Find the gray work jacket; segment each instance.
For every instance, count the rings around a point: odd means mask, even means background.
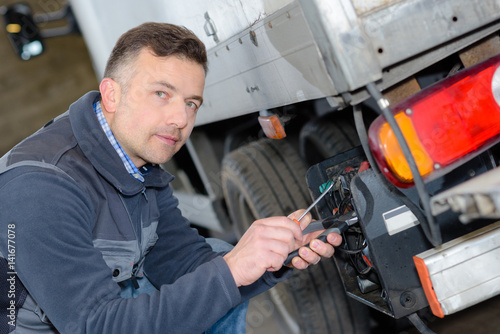
[[[9,269],[9,235],[15,234],[14,272],[16,281],[14,299],[5,294],[0,295],[0,304],[7,306],[14,300],[17,304],[14,323],[9,323],[9,330],[16,334],[33,333],[197,333],[207,329],[233,307],[272,286],[289,275],[286,269],[277,273],[267,273],[251,286],[237,288],[227,265],[220,254],[214,253],[205,241],[182,215],[169,184],[173,177],[157,166],[152,166],[143,183],[131,177],[100,127],[92,105],[99,97],[99,92],[90,92],[69,107],[68,111],[19,144],[0,160],[0,251],[2,255],[0,269],[2,273]],[[120,298],[119,282],[131,278],[140,279],[144,274],[160,291],[133,299]]]

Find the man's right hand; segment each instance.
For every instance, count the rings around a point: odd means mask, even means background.
[[[301,227],[291,219],[286,217],[272,217],[258,220],[253,223],[233,249],[228,253],[224,257],[238,287],[252,284],[258,279],[267,271],[278,271],[282,266],[289,253],[303,244],[303,237]],[[311,219],[309,214],[302,220]]]

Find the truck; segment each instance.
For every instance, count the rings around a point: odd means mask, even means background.
[[[314,207],[313,218],[340,223],[345,213],[356,219],[342,234],[344,243],[336,249],[335,256],[293,276],[268,292],[285,333],[369,333],[375,319],[409,322],[422,333],[430,333],[425,320],[446,317],[500,294],[500,172],[498,168],[500,132],[500,0],[186,0],[176,3],[164,0],[152,0],[140,3],[132,0],[72,0],[54,12],[35,14],[23,3],[1,8],[5,26],[15,51],[26,60],[43,52],[43,39],[77,31],[84,37],[98,77],[102,77],[106,61],[116,40],[123,32],[146,21],[168,22],[188,27],[206,44],[209,62],[203,105],[198,114],[195,129],[183,149],[164,167],[177,177],[173,184],[183,214],[204,233],[238,239],[255,219],[292,213],[307,206],[328,188],[328,194]],[[66,25],[43,30],[43,23],[62,19]]]

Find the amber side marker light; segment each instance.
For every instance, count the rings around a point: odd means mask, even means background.
[[[500,140],[500,55],[464,70],[431,86],[391,108],[392,111],[413,155],[421,175],[427,181],[440,176],[487,149]],[[383,116],[379,116],[371,125],[369,131],[369,143],[375,159],[382,173],[396,186],[404,188],[413,186],[413,177],[408,164],[393,132]]]
[[[263,130],[265,135],[269,138],[274,139],[282,139],[286,137],[286,133],[282,124],[277,115],[270,116],[258,116],[258,120]]]

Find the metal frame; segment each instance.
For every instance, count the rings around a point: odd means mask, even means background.
[[[179,200],[179,207],[184,216],[196,225],[204,227],[214,231],[223,232],[229,230],[230,222],[226,212],[223,206],[224,197],[221,184],[220,171],[220,160],[217,156],[212,142],[203,131],[194,131],[186,143],[186,147],[193,161],[197,172],[200,177],[207,194],[205,195],[194,192],[189,179],[185,178],[183,189],[174,189],[174,194]]]
[[[322,54],[329,73],[334,81],[336,90],[340,93],[350,92],[382,78],[382,70],[413,57],[421,55],[425,52],[492,23],[500,19],[500,0],[485,0],[480,3],[464,0],[414,0],[394,2],[390,5],[359,15],[351,0],[299,0]]]

